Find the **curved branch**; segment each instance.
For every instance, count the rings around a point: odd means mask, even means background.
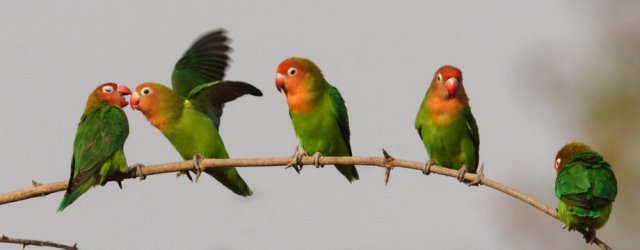
[[[424,163],[417,162],[393,158],[386,153],[384,157],[336,157],[322,156],[319,163],[322,165],[348,165],[350,164],[364,166],[365,165],[382,167],[386,169],[385,180],[388,180],[391,169],[397,167],[423,171]],[[292,161],[291,157],[278,157],[274,158],[254,158],[220,159],[202,159],[199,164],[202,169],[208,168],[225,167],[271,167],[286,166]],[[44,196],[54,192],[64,191],[67,187],[67,181],[58,182],[46,184],[39,184],[34,181],[32,187],[27,187],[3,194],[0,194],[0,205],[36,197]],[[129,179],[167,173],[194,170],[193,160],[180,162],[143,166],[139,174],[135,169],[125,174],[120,174],[109,179],[109,181],[121,181],[125,179]],[[512,188],[482,176],[481,184],[504,193],[530,205],[550,216],[558,220],[560,220],[554,208],[547,206]],[[433,164],[430,168],[430,172],[455,178],[459,171],[439,166]],[[314,165],[313,158],[308,156],[302,158],[300,163],[304,165]],[[601,249],[612,249],[602,241],[596,237],[594,241]],[[469,181],[473,181],[477,178],[476,174],[466,173],[463,180]],[[577,230],[584,235],[588,232],[582,230]]]
[[[0,238],[0,242],[5,243],[9,243],[22,245],[24,247],[23,248],[29,245],[38,246],[44,246],[62,249],[71,250],[78,250],[77,245],[76,243],[72,246],[65,245],[52,242],[48,241],[42,241],[36,240],[22,239],[10,238],[4,235],[3,234]]]

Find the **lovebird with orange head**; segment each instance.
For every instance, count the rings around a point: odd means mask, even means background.
[[[97,87],[89,96],[78,126],[74,142],[70,176],[67,189],[63,199],[59,205],[58,211],[62,211],[92,187],[99,184],[104,185],[109,177],[118,172],[126,173],[129,171],[123,148],[129,132],[128,121],[123,109],[128,103],[123,97],[132,93],[126,86],[113,83],[106,83]]]
[[[230,158],[218,130],[224,104],[244,95],[262,96],[262,92],[252,85],[244,82],[222,80],[229,58],[227,54],[230,48],[227,44],[228,39],[224,30],[216,30],[205,35],[196,41],[175,65],[172,77],[173,90],[159,83],[146,82],[137,86],[131,100],[131,104],[134,109],[141,111],[148,121],[159,130],[171,143],[183,159],[193,159],[197,166],[200,155],[209,158]],[[203,171],[212,176],[222,184],[236,194],[242,196],[252,196],[252,191],[239,174],[234,166],[224,168],[208,168]]]
[[[327,82],[318,66],[308,59],[295,57],[284,60],[278,67],[275,81],[277,90],[284,92],[289,109],[289,114],[297,137],[304,151],[314,153],[314,160],[317,164],[320,155],[335,156],[351,156],[352,152],[350,144],[350,134],[347,110],[345,103],[337,88]],[[336,165],[337,170],[351,182],[359,179],[358,173],[354,165]]]
[[[431,83],[419,108],[415,122],[415,126],[430,158],[425,167],[427,169],[434,164],[453,169],[459,170],[457,179],[463,181],[465,172],[476,173],[479,159],[479,147],[480,143],[477,124],[469,105],[469,99],[464,89],[462,71],[453,66],[444,65],[435,72]],[[471,184],[479,184],[475,181]]]
[[[564,146],[556,155],[555,168],[557,175],[555,183],[555,194],[558,199],[558,215],[560,219],[569,230],[580,229],[587,231],[585,238],[588,243],[592,243],[595,239],[596,231],[605,225],[612,210],[612,206],[617,194],[617,181],[609,163],[604,160],[602,156],[585,144],[577,142],[572,142]]]

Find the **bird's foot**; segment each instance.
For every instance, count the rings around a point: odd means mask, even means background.
[[[460,182],[464,182],[464,176],[468,171],[466,165],[464,165],[459,169],[456,179]]]
[[[291,161],[285,168],[285,169],[288,168],[293,167],[296,171],[299,174],[302,169],[303,164],[302,163],[302,157],[307,156],[308,156],[308,154],[302,150],[299,150],[299,146],[298,148],[297,146],[292,156],[292,160]]]
[[[562,229],[566,229],[568,231],[572,231],[576,229],[567,225],[563,224]]]
[[[195,176],[195,182],[197,183],[200,177],[202,172],[202,168],[200,166],[200,162],[203,158],[203,156],[197,153],[196,152],[193,156],[193,161]]]
[[[431,166],[435,165],[435,161],[431,160],[428,160],[424,165],[423,169],[422,170],[423,174],[428,175],[431,173],[431,169],[430,171]]]
[[[323,169],[324,165],[322,164],[321,166],[320,162],[320,158],[323,157],[323,154],[319,152],[316,152],[313,156],[313,162],[315,167],[318,168],[322,167]]]
[[[593,244],[595,240],[596,236],[596,234],[595,230],[587,229],[586,233],[584,234],[584,238],[588,244]]]
[[[476,179],[467,184],[469,186],[478,186],[482,184],[484,177],[483,171],[484,165],[485,164],[481,163],[476,173]]]
[[[143,174],[142,169],[144,167],[146,167],[143,164],[137,163],[129,167],[129,171],[131,174],[134,170],[135,171],[135,175],[132,176],[134,177],[138,177],[140,181],[144,180],[146,179],[146,175]],[[121,187],[120,188],[122,187],[120,182],[117,184]]]

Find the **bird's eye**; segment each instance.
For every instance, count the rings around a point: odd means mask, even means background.
[[[437,80],[440,81],[442,81],[442,75],[440,74],[437,75]]]
[[[557,158],[555,162],[555,167],[556,171],[558,170],[561,162],[561,158]]]
[[[152,88],[146,87],[141,90],[141,94],[144,96],[150,95],[153,91],[150,89]]]
[[[297,73],[297,69],[292,67],[293,68],[289,68],[287,72],[289,76],[293,76]]]
[[[106,87],[105,85],[102,89],[103,92],[106,93],[111,93],[115,90],[114,89],[112,86],[108,85]]]

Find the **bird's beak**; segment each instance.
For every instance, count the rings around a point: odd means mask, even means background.
[[[279,92],[283,92],[282,91],[284,88],[285,80],[285,76],[283,74],[279,73],[277,73],[275,79],[276,87]]]
[[[458,89],[459,83],[458,79],[454,77],[453,77],[446,80],[445,85],[448,92],[450,98],[453,97],[455,97],[456,94]]]
[[[130,99],[131,104],[131,108],[134,110],[139,109],[138,105],[140,97],[138,93],[137,92],[133,92],[132,97]]]
[[[127,87],[124,85],[119,85],[118,87],[118,91],[121,97],[120,102],[121,107],[126,107],[128,104],[124,96],[129,95],[131,95],[131,90]]]

